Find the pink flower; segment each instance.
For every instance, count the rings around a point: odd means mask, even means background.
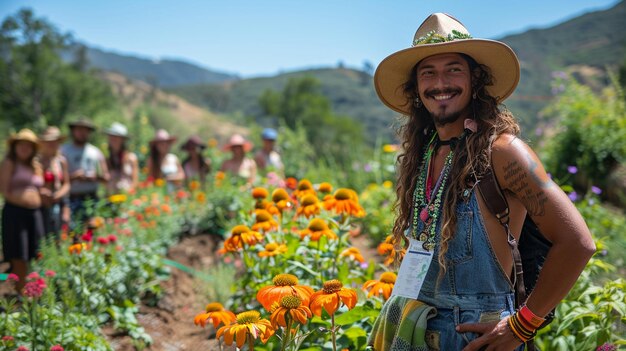
[[[33,272],[29,274],[28,274],[26,278],[28,280],[35,280],[41,278],[38,272]]]
[[[47,270],[45,273],[45,276],[48,277],[52,277],[56,276],[56,273],[55,272],[51,270]]]
[[[117,240],[117,236],[113,234],[110,234],[108,237],[109,242],[111,243],[115,243]]]
[[[597,347],[596,351],[615,351],[617,350],[617,346],[611,343],[610,343],[607,342],[602,345]]]
[[[26,283],[25,287],[24,288],[24,295],[28,297],[35,298],[40,298],[43,293],[43,291],[46,287],[47,286],[44,279],[40,278],[36,280]]]
[[[476,121],[468,118],[464,120],[464,129],[467,129],[475,133],[477,131],[478,127]]]
[[[17,282],[19,281],[19,277],[15,274],[14,273],[10,273],[9,275],[8,273],[7,280],[10,281]]]
[[[50,349],[50,351],[64,351],[64,348],[60,345],[57,344],[57,345],[52,346]]]
[[[104,245],[108,244],[109,240],[107,237],[98,237],[97,239],[98,243]]]
[[[14,341],[14,338],[11,336],[3,336],[1,340],[4,341]]]
[[[27,347],[23,346],[19,346],[16,351],[29,351],[29,349]]]

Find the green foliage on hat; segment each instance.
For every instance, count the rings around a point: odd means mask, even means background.
[[[414,40],[413,45],[414,46],[426,44],[430,44],[448,42],[457,40],[470,39],[474,38],[470,34],[462,33],[456,30],[452,30],[452,33],[445,36],[441,35],[437,33],[434,30],[429,32],[424,36],[421,37]]]

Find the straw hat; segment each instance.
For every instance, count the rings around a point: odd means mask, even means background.
[[[234,134],[229,140],[227,144],[223,146],[223,150],[228,150],[232,148],[234,146],[243,146],[245,152],[247,152],[251,150],[253,146],[251,142],[247,141],[242,135],[238,134]]]
[[[181,145],[181,149],[186,150],[196,148],[206,149],[206,144],[202,142],[202,141],[198,136],[194,135],[190,137],[189,137],[185,143]]]
[[[104,131],[107,135],[117,136],[121,137],[128,138],[128,132],[127,128],[123,124],[116,122],[114,122],[109,128]]]
[[[374,76],[374,82],[377,93],[382,102],[395,111],[408,115],[410,110],[410,105],[403,91],[403,86],[407,81],[412,68],[423,59],[433,55],[445,53],[462,53],[470,56],[479,63],[489,67],[494,78],[494,84],[485,88],[499,103],[510,96],[518,84],[520,76],[520,68],[518,59],[512,49],[502,42],[485,39],[475,39],[471,37],[467,29],[458,20],[447,14],[441,13],[433,13],[420,26],[415,34],[412,47],[398,51],[388,56],[379,65]]]
[[[26,141],[30,142],[34,144],[36,149],[39,147],[39,140],[36,135],[32,130],[26,128],[21,130],[17,133],[11,135],[7,141],[7,144],[11,147],[13,146],[15,142],[20,141]]]
[[[84,127],[89,129],[92,131],[96,130],[96,126],[95,125],[89,118],[82,116],[77,119],[78,120],[71,121],[67,124],[70,128],[79,127]]]
[[[41,141],[57,141],[61,142],[65,140],[67,136],[63,136],[59,128],[54,126],[49,126],[37,137]]]
[[[174,142],[176,139],[176,137],[170,136],[170,135],[167,131],[163,129],[159,129],[155,134],[155,137],[150,141],[150,145],[161,141]]]

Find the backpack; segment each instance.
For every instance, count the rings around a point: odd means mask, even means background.
[[[550,241],[545,238],[537,226],[527,213],[518,243],[509,230],[509,207],[495,176],[490,167],[481,178],[476,185],[489,210],[498,220],[503,227],[507,236],[507,240],[511,250],[514,262],[515,292],[515,304],[517,309],[525,302],[528,295],[534,288],[546,257],[552,245]],[[540,329],[548,325],[554,318],[554,308],[545,318],[545,322],[538,328]],[[526,342],[528,350],[535,350],[534,343],[532,339]]]

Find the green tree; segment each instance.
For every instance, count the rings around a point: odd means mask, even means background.
[[[347,117],[335,115],[332,110],[329,100],[321,94],[319,81],[312,77],[291,78],[281,92],[266,90],[259,99],[259,103],[264,114],[276,118],[284,125],[294,131],[302,127],[306,132],[306,137],[308,141],[314,148],[319,159],[335,162],[342,166],[349,166],[362,150],[363,146],[363,128],[361,124]]]
[[[71,40],[69,35],[60,33],[54,26],[43,19],[35,17],[31,9],[22,9],[16,15],[5,18],[0,27],[0,112],[10,129],[18,129],[27,126],[38,130],[48,124],[61,124],[68,115],[77,114],[91,115],[110,106],[114,100],[111,92],[107,85],[95,77],[87,68],[84,50],[78,49],[76,64],[65,63],[59,53],[70,50]]]

